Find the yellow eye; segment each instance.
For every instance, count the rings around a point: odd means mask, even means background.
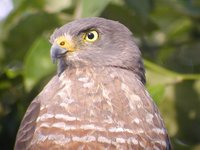
[[[90,31],[86,33],[85,32],[84,39],[85,41],[90,42],[95,42],[99,37],[99,35],[97,31],[93,30],[91,31]]]

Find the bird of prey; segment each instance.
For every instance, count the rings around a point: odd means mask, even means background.
[[[130,30],[119,22],[96,17],[75,20],[55,30],[50,39],[52,46],[50,51],[52,60],[58,64],[58,73],[50,81],[36,98],[32,102],[28,108],[22,121],[16,139],[15,150],[44,150],[48,149],[71,150],[132,150],[140,149],[151,150],[167,150],[171,149],[169,138],[161,116],[154,102],[145,88],[145,72],[140,51],[133,40],[133,36]]]

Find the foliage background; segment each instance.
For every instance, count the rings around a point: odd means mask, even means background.
[[[133,33],[143,54],[146,69],[147,81],[147,87],[158,106],[161,112],[167,127],[174,149],[191,149],[195,150],[200,149],[200,0],[100,0],[13,0],[14,5],[14,9],[7,18],[0,22],[0,150],[6,150],[13,149],[16,133],[20,122],[29,104],[55,73],[56,66],[52,64],[49,55],[50,45],[48,41],[51,34],[55,28],[77,18],[93,16],[99,16],[119,21],[129,27]]]

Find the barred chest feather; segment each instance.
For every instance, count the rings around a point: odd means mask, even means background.
[[[31,149],[69,149],[92,150],[96,149],[100,150],[123,149],[167,149],[168,139],[166,131],[159,113],[156,107],[148,93],[145,89],[144,85],[136,78],[132,72],[118,68],[77,68],[64,71],[60,77],[54,77],[35,100],[37,100],[40,104],[38,115],[36,119],[33,135],[28,146]]]

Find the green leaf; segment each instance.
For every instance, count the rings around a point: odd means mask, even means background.
[[[102,1],[98,0],[82,0],[79,5],[80,7],[77,8],[80,10],[76,10],[80,13],[77,14],[78,18],[81,17],[86,17],[99,16],[108,4],[109,4],[110,0],[100,0]]]
[[[45,0],[45,10],[51,13],[56,13],[61,11],[71,6],[72,2],[72,0],[59,0],[59,2],[54,0]]]
[[[157,104],[160,103],[163,98],[165,90],[165,86],[162,84],[159,84],[150,86],[147,87],[150,94],[153,99]]]
[[[151,62],[145,59],[144,62],[145,67],[149,69],[148,70],[155,72],[160,75],[164,76],[163,79],[164,77],[168,80],[166,80],[167,82],[165,83],[170,83],[173,79],[174,83],[180,82],[184,80],[200,80],[200,74],[183,74],[175,72],[172,71]],[[154,79],[158,80],[158,78],[156,78]]]
[[[135,35],[141,35],[148,34],[157,29],[157,25],[148,18],[145,22],[141,19],[141,16],[134,14],[127,6],[119,5],[112,3],[110,4],[109,4],[102,14],[101,16],[105,17],[106,18],[118,21],[122,23],[128,27],[134,34]]]
[[[135,12],[139,15],[144,17],[147,18],[152,6],[152,1],[150,0],[125,0],[125,1],[129,7],[133,8]],[[143,19],[145,18],[140,18]]]
[[[6,61],[7,60],[13,60],[11,61],[18,59],[18,60],[22,60],[26,52],[30,47],[32,43],[46,31],[48,31],[54,29],[58,26],[59,22],[57,16],[53,14],[48,14],[44,12],[38,12],[40,13],[36,13],[32,14],[28,13],[24,16],[20,18],[16,17],[19,19],[18,22],[13,23],[12,20],[3,25],[6,27],[9,22],[13,25],[11,27],[9,24],[8,34],[4,42],[3,41],[3,45],[5,48],[5,54],[7,57]],[[12,54],[15,53],[15,55]]]
[[[52,73],[55,67],[52,63],[50,59],[50,45],[47,39],[47,38],[42,37],[38,39],[37,39],[28,52],[26,58],[25,56],[24,76],[25,86],[26,90],[30,90],[44,77]]]
[[[200,17],[200,4],[199,0],[165,0],[168,2],[177,10],[185,14],[190,15],[194,17]]]
[[[11,87],[11,83],[10,82],[6,80],[7,81],[1,81],[0,84],[0,90],[5,89],[7,89]]]
[[[180,38],[184,38],[184,40],[186,35],[187,37],[187,33],[189,33],[190,28],[191,30],[192,23],[190,19],[189,18],[185,18],[181,17],[183,18],[176,19],[176,21],[174,21],[174,22],[169,25],[171,26],[169,26],[167,35],[169,39],[170,40],[172,41],[177,39],[180,40]]]

